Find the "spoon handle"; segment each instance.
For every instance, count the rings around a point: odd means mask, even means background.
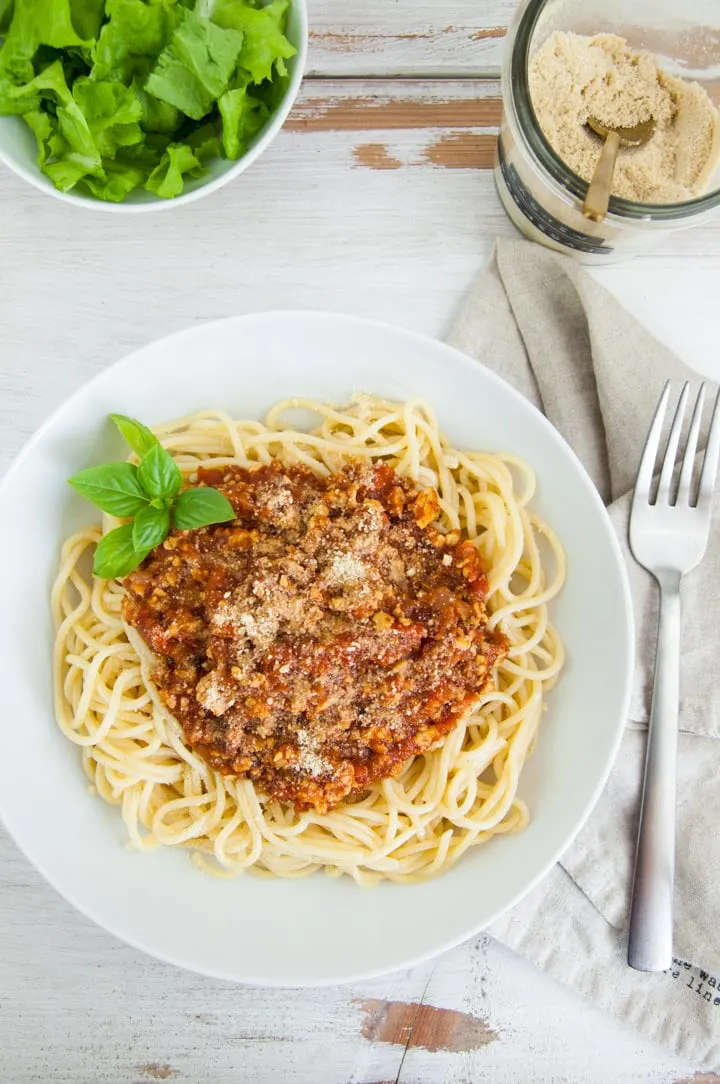
[[[593,177],[587,191],[583,207],[583,214],[592,221],[601,222],[607,213],[617,157],[620,147],[620,139],[616,132],[610,132],[607,138],[597,163]]]

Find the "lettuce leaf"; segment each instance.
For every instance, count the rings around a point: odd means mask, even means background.
[[[23,118],[34,134],[38,144],[38,165],[42,167],[47,160],[50,153],[50,142],[56,132],[57,125],[53,118],[46,112],[38,109],[24,113]]]
[[[273,68],[282,76],[287,74],[286,60],[295,55],[296,50],[284,35],[289,0],[276,0],[264,7],[255,7],[244,0],[216,0],[211,11],[211,19],[219,26],[243,32],[244,40],[238,63],[240,68],[246,72],[250,81],[257,84],[273,77]]]
[[[147,177],[158,166],[165,151],[172,141],[172,136],[162,133],[146,133],[143,142],[122,148],[118,152],[117,158],[123,162],[127,162],[145,170]]]
[[[97,79],[115,78],[128,84],[136,72],[144,68],[149,70],[147,59],[154,61],[166,46],[180,16],[181,10],[174,0],[164,0],[148,4],[140,0],[107,0],[106,9],[107,21],[100,32],[95,51],[95,61],[92,76]]]
[[[89,78],[78,78],[73,85],[73,97],[84,117],[98,153],[103,157],[112,157],[119,148],[142,142],[143,134],[139,121],[143,115],[143,106],[131,89],[116,82],[93,81]]]
[[[83,46],[89,44],[78,35],[72,22],[70,0],[15,0],[13,14],[0,56],[0,70],[10,73],[19,79],[29,81],[34,75],[32,60],[41,45],[59,49],[71,46]]]
[[[5,34],[8,29],[12,15],[13,0],[0,0],[0,34]]]
[[[141,105],[142,111],[140,126],[146,132],[173,134],[181,125],[184,119],[180,111],[174,106],[157,98],[146,90],[141,79],[135,77],[132,85],[134,93]]]
[[[67,111],[82,133],[82,142],[90,133],[82,112],[78,107],[67,84],[61,60],[56,60],[31,80],[19,85],[0,75],[0,112],[21,114],[51,105],[53,114],[58,114],[62,108]]]
[[[73,25],[80,37],[88,41],[93,41],[97,38],[105,12],[105,0],[70,0],[71,18]]]
[[[0,74],[0,115],[11,115],[16,114],[21,115],[40,110],[41,101],[40,92],[33,87],[33,81],[19,85]]]
[[[179,143],[170,145],[165,152],[159,165],[152,172],[146,183],[146,188],[157,195],[166,198],[171,198],[180,194],[184,186],[183,174],[188,173],[195,176],[201,176],[204,172],[202,165],[189,146]]]
[[[43,171],[60,191],[65,192],[73,188],[81,181],[94,172],[102,172],[101,165],[97,165],[91,160],[87,159],[80,155],[68,150],[62,157],[48,163],[43,167]]]
[[[146,90],[157,98],[174,106],[191,118],[201,120],[211,111],[217,100],[227,89],[236,66],[243,42],[243,34],[239,30],[222,28],[186,9],[167,47],[160,55],[156,65],[146,82]]]
[[[251,140],[263,127],[269,116],[269,111],[263,103],[249,94],[246,87],[228,90],[220,98],[218,104],[222,121],[222,142],[225,155],[229,160],[236,160],[247,150]]]
[[[47,110],[47,102],[54,106],[56,128],[49,141],[50,152],[54,157],[72,162],[74,172],[83,164],[86,172],[94,172],[101,169],[100,154],[85,116],[68,86],[61,61],[57,60],[38,75],[24,89],[37,93]],[[55,170],[47,174],[53,177],[63,171]],[[46,173],[50,166],[45,166]]]
[[[147,171],[134,164],[120,160],[103,159],[103,177],[85,176],[83,182],[96,198],[114,202],[120,202],[132,191],[144,183],[147,177]]]
[[[220,157],[222,150],[221,142],[215,125],[209,122],[202,125],[189,135],[186,142],[198,160],[202,163],[213,157]]]

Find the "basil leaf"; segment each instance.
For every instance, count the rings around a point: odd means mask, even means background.
[[[141,422],[126,416],[118,414],[111,414],[110,417],[118,429],[122,437],[132,450],[141,458],[154,446],[159,443],[154,434]]]
[[[138,552],[148,551],[159,545],[168,535],[170,528],[170,513],[168,509],[159,509],[148,506],[138,513],[134,520],[132,538],[134,548]]]
[[[127,463],[112,463],[84,470],[68,479],[69,484],[82,496],[90,501],[106,513],[119,517],[132,516],[148,503],[139,482],[137,467]]]
[[[110,532],[101,539],[95,552],[93,567],[93,574],[98,577],[106,579],[121,578],[133,571],[147,556],[147,552],[137,552],[133,545],[133,523],[128,523]]]
[[[170,455],[158,442],[144,454],[138,467],[138,479],[146,495],[151,498],[156,497],[173,497],[182,486],[182,474]]]
[[[184,490],[175,501],[172,511],[174,526],[180,529],[185,530],[203,527],[212,524],[230,521],[236,518],[232,506],[225,496],[214,488],[203,486]]]

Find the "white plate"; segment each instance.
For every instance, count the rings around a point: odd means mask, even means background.
[[[601,791],[617,748],[629,700],[632,624],[628,589],[620,552],[599,497],[579,462],[552,426],[514,390],[477,363],[445,345],[390,326],[337,315],[289,312],[260,314],[204,325],[148,346],[106,370],[78,392],[38,431],[0,484],[0,505],[6,523],[0,537],[1,598],[0,655],[3,665],[3,709],[0,727],[0,815],[31,861],[66,899],[118,937],[165,960],[214,976],[269,985],[311,985],[357,979],[407,966],[464,940],[514,904],[540,880],[575,836]],[[538,511],[554,526],[568,553],[568,580],[553,614],[569,655],[566,669],[552,694],[537,748],[522,777],[520,791],[533,813],[528,829],[470,852],[453,870],[428,883],[411,886],[387,884],[368,890],[320,875],[299,881],[261,880],[248,875],[228,882],[201,875],[181,849],[142,854],[128,850],[119,810],[90,795],[77,748],[63,738],[53,719],[50,662],[52,634],[48,597],[62,537],[92,517],[92,511],[64,482],[75,471],[123,454],[105,416],[114,410],[154,423],[204,407],[221,406],[236,417],[260,417],[279,397],[306,396],[342,403],[356,389],[398,399],[420,394],[436,408],[442,426],[456,446],[516,452],[533,464],[539,478]]]

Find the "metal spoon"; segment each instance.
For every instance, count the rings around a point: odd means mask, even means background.
[[[587,122],[588,126],[606,141],[597,163],[593,177],[586,194],[582,213],[588,218],[596,222],[601,222],[607,213],[617,157],[621,147],[637,147],[647,142],[655,132],[655,119],[651,118],[633,127],[609,127],[603,124],[595,117],[590,116]]]

